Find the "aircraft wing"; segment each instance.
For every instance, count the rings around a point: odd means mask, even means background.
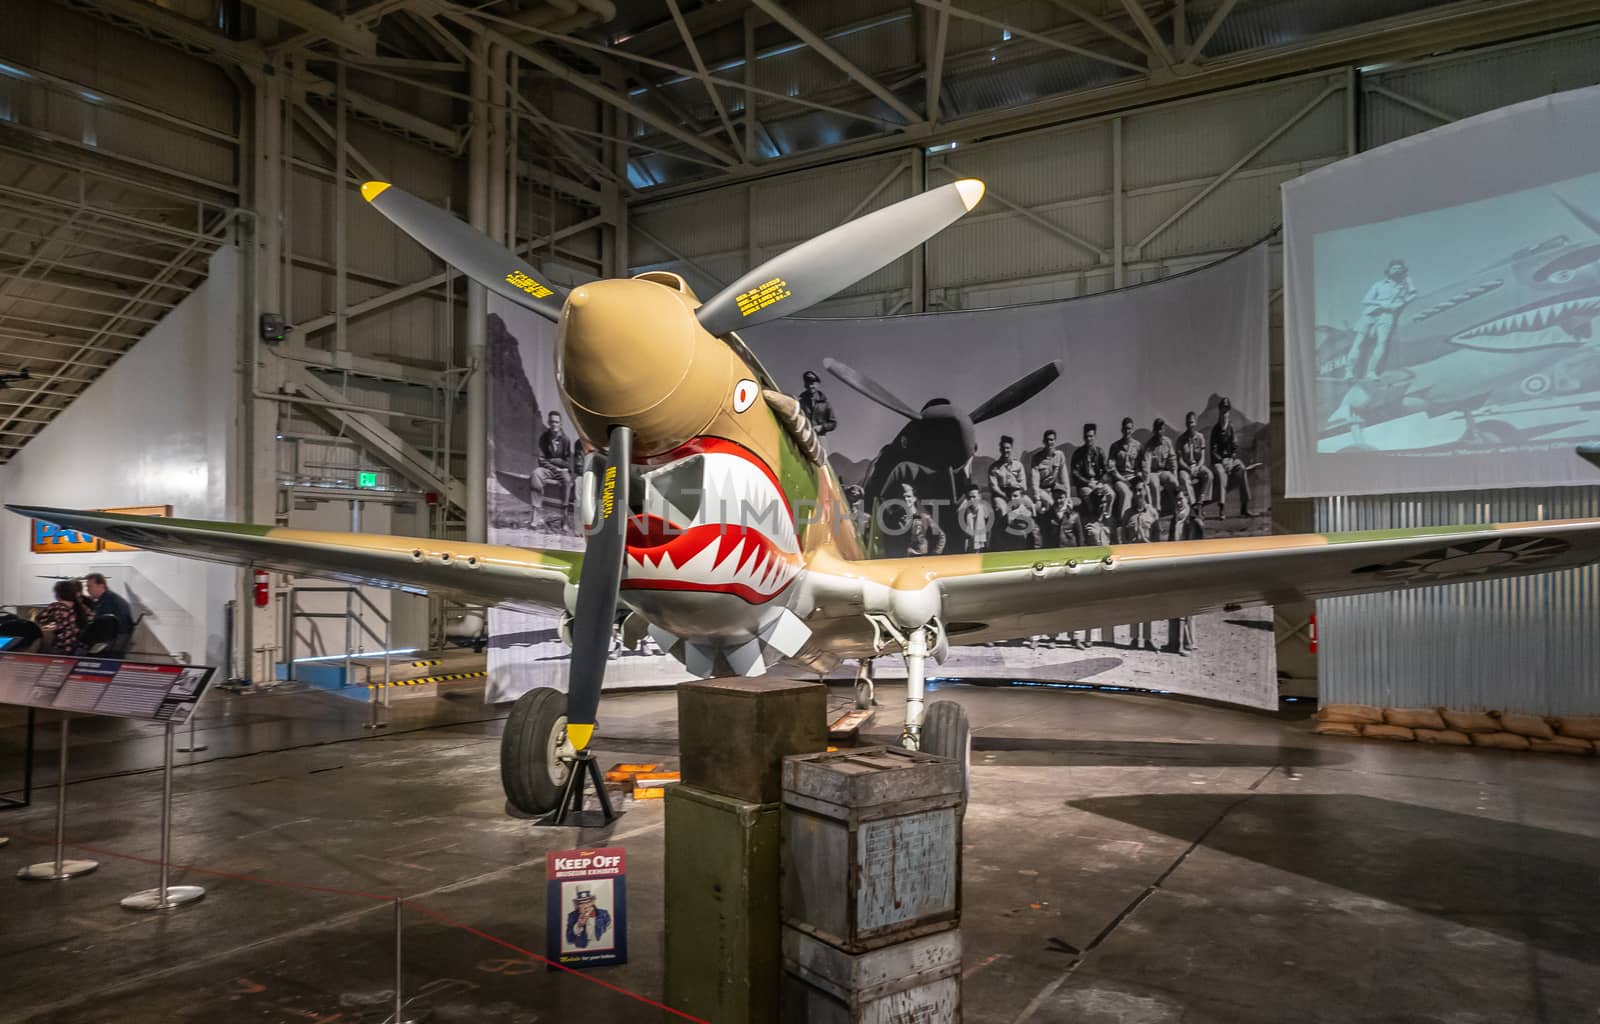
[[[1600,562],[1600,520],[1590,519],[1319,534],[1269,536],[883,560],[873,563],[885,574],[901,563],[892,585],[905,590],[932,582],[939,588],[941,615],[953,642],[958,644],[1017,638],[1067,629],[1112,625],[1319,598],[1506,577]]]
[[[312,531],[245,524],[130,515],[52,508],[6,505],[13,512],[137,548],[227,564],[256,567],[350,583],[436,594],[469,603],[497,604],[531,610],[564,607],[565,588],[578,582],[582,553],[373,534]]]

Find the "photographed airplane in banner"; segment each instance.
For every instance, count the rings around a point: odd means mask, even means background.
[[[927,660],[941,661],[949,646],[1276,603],[1552,570],[1600,561],[1600,520],[1449,526],[1342,534],[1275,536],[883,559],[867,558],[837,477],[794,396],[785,395],[735,332],[810,307],[908,252],[969,211],[983,196],[982,182],[964,179],[870,213],[777,256],[702,303],[677,275],[661,272],[589,283],[565,292],[533,267],[456,218],[382,182],[363,185],[364,198],[419,242],[481,284],[559,325],[555,375],[571,421],[605,459],[581,495],[588,527],[584,553],[9,505],[15,512],[143,549],[367,585],[402,587],[475,603],[563,610],[571,647],[569,692],[536,689],[516,701],[502,744],[502,777],[511,803],[530,814],[555,809],[576,757],[592,745],[604,674],[620,611],[675,656],[696,676],[828,670],[842,662],[897,654],[907,665],[904,745],[957,757],[968,756],[970,731],[958,704],[943,700],[923,709]],[[1600,448],[1587,448],[1584,456],[1600,466]]]
[[[1398,317],[1384,357],[1368,377],[1354,374],[1356,330],[1318,326],[1318,408],[1325,411],[1318,450],[1456,448],[1465,443],[1499,446],[1585,435],[1600,418],[1600,346],[1593,325],[1600,312],[1600,217],[1558,195],[1554,198],[1587,232],[1577,240],[1562,235],[1518,249],[1473,274],[1422,293],[1408,303]]]

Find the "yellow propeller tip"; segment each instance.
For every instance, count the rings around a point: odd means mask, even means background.
[[[973,209],[982,198],[985,192],[985,185],[983,181],[973,178],[957,180],[955,184],[967,211]]]
[[[575,724],[569,722],[566,728],[567,737],[575,749],[581,751],[587,748],[593,733],[595,726],[591,724]]]
[[[381,193],[390,187],[390,183],[375,181],[368,181],[361,185],[361,192],[364,199],[370,203],[374,201]]]

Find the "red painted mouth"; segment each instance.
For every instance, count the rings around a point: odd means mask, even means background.
[[[628,518],[626,573],[622,589],[710,592],[732,594],[750,603],[764,603],[780,593],[798,576],[802,563],[793,517],[772,470],[744,447],[721,438],[699,438],[662,457],[650,460],[643,505],[652,511]]]

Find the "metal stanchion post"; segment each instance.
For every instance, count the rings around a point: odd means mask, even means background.
[[[176,747],[177,752],[189,753],[207,750],[207,744],[201,742],[197,743],[195,737],[195,720],[198,707],[190,709],[188,725],[188,738],[184,744]]]
[[[395,963],[394,1014],[384,1024],[417,1024],[417,1018],[409,1018],[405,1016],[403,993],[403,957],[402,945],[403,901],[397,895],[393,900],[394,907]]]
[[[19,870],[18,878],[26,880],[62,880],[93,872],[98,866],[98,862],[91,860],[67,860],[64,856],[64,841],[67,795],[68,749],[70,715],[63,714],[60,727],[60,747],[58,760],[57,801],[54,860],[30,865]]]
[[[191,885],[169,886],[169,873],[174,737],[174,725],[169,721],[165,727],[165,731],[160,850],[160,878],[158,887],[133,894],[119,901],[124,908],[141,911],[164,911],[198,900],[206,894],[203,887]]]
[[[370,713],[369,720],[362,728],[369,729],[377,729],[385,727],[387,723],[379,720],[379,687],[371,684],[368,680]]]

